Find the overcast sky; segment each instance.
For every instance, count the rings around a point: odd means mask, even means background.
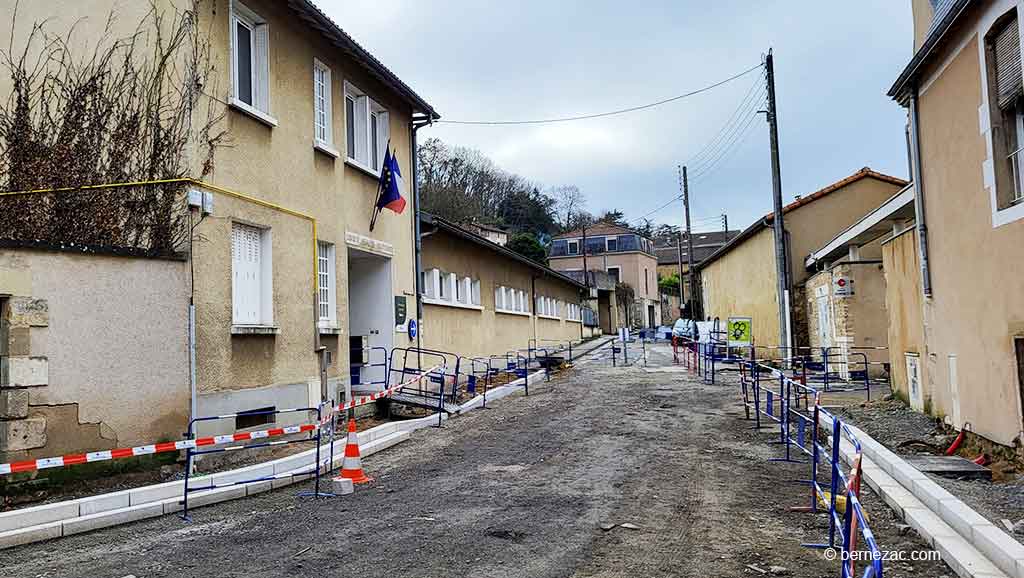
[[[775,53],[784,198],[808,194],[865,167],[906,178],[905,111],[884,95],[912,54],[911,0],[806,1],[700,0],[641,0],[629,2],[598,0],[316,0],[330,16],[434,106],[445,120],[521,120],[596,113],[657,101],[721,81],[757,64],[770,46]],[[693,216],[703,230],[721,226],[710,218],[727,212],[730,228],[743,228],[771,208],[771,177],[767,127],[762,114],[752,121],[744,138],[725,138],[712,155],[695,156],[719,135],[758,81],[757,71],[707,93],[640,112],[615,117],[556,124],[516,126],[461,126],[442,123],[421,131],[421,138],[436,136],[451,144],[478,148],[504,168],[547,186],[575,184],[584,192],[590,212],[619,208],[636,220],[678,195],[677,164],[688,163],[702,175],[690,180]],[[681,207],[671,206],[649,217],[658,222],[681,223]]]

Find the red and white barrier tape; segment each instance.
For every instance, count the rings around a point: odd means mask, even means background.
[[[77,454],[0,464],[0,475],[25,472],[102,461],[177,451],[192,448],[221,445],[242,441],[256,440],[271,437],[315,431],[319,427],[312,424],[298,425],[250,432],[204,437],[191,440],[183,440],[133,447]]]
[[[365,396],[354,398],[350,401],[338,405],[333,408],[334,411],[343,411],[371,403],[379,399],[390,396],[396,392],[414,383],[423,379],[439,369],[443,369],[441,365],[438,365],[425,371],[421,372],[418,376],[390,388]]]
[[[247,441],[314,431],[320,427],[312,423],[293,426],[249,432],[221,435],[125,448],[67,455],[8,463],[0,463],[0,475],[6,475],[81,464],[191,449],[201,447],[222,445],[242,441]],[[435,366],[416,377],[386,390],[369,395],[360,397],[334,407],[335,412],[365,405],[395,392],[423,378],[442,366]],[[235,417],[241,414],[227,414],[221,418]],[[226,449],[231,450],[244,449],[244,445]],[[283,410],[277,413],[293,412],[301,410]]]

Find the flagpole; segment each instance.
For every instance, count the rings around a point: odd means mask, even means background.
[[[378,205],[380,201],[383,191],[382,183],[379,174],[378,176],[378,186],[376,196],[373,205],[371,219],[369,229],[372,232],[374,228],[377,217],[382,209]],[[390,137],[386,144],[386,152],[385,159],[390,153]],[[385,162],[383,158],[381,161],[381,173],[383,174]]]

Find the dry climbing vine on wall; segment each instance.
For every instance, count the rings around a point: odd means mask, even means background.
[[[62,36],[49,32],[46,22],[34,23],[25,38],[11,37],[0,50],[0,73],[9,75],[13,89],[6,102],[0,103],[0,187],[6,191],[66,189],[58,192],[0,197],[0,240],[63,247],[88,247],[161,255],[172,254],[186,243],[189,234],[183,184],[173,183],[106,188],[84,188],[101,184],[161,181],[191,177],[203,178],[213,170],[214,151],[227,138],[217,130],[225,113],[222,103],[204,96],[217,89],[208,85],[214,77],[207,38],[199,31],[201,0],[193,0],[189,8],[168,14],[153,6],[131,35],[114,38],[116,13],[109,14],[103,35],[91,49],[73,43],[75,25]],[[17,30],[17,5],[10,30]]]

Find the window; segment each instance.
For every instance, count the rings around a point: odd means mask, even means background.
[[[337,324],[335,253],[335,244],[319,241],[317,245],[318,251],[318,286],[319,320],[322,325],[332,327]]]
[[[505,310],[505,287],[501,286],[495,287],[495,310]]]
[[[574,255],[579,254],[579,240],[569,240],[568,243],[567,254]]]
[[[1018,22],[1016,7],[994,25],[986,38],[985,53],[987,71],[989,112],[991,130],[996,210],[1005,209],[1024,200],[1024,171],[1022,166],[1024,141],[1024,87],[1022,83],[1022,68]]]
[[[525,291],[503,286],[498,286],[495,290],[495,310],[507,313],[519,313],[528,314],[529,310],[527,306],[527,296]]]
[[[431,269],[429,270],[423,271],[423,277],[422,286],[424,297],[428,299],[435,299],[439,296],[440,276],[440,271],[437,269]]]
[[[449,273],[433,268],[423,272],[422,284],[424,300],[437,304],[456,306],[472,306],[479,309],[480,303],[480,282],[469,277],[461,277],[454,273]],[[495,295],[496,304],[500,299],[497,289]]]
[[[618,251],[618,237],[606,237],[606,252],[614,252]]]
[[[567,303],[567,312],[566,319],[569,321],[581,321],[581,309],[579,305],[574,303]]]
[[[620,272],[620,267],[607,267],[606,271],[609,276],[613,281],[613,282],[617,284],[621,281]]]
[[[330,68],[318,60],[314,59],[313,72],[314,125],[314,138],[316,143],[330,147],[333,141],[332,128],[332,102],[331,97],[332,89]]]
[[[270,231],[241,223],[232,223],[232,289],[233,325],[272,325],[272,303]]]
[[[275,421],[275,415],[276,407],[271,406],[243,411],[238,413],[235,418],[236,422],[235,429],[240,430],[246,429],[263,425],[273,424]]]
[[[269,114],[269,32],[267,22],[238,1],[232,1],[231,6],[232,75],[234,104],[243,108]]]
[[[649,281],[650,279],[649,271],[646,267],[644,270],[645,292],[645,294],[649,295],[650,293]]]
[[[380,168],[389,139],[389,114],[385,109],[352,84],[345,83],[346,125],[346,153],[348,158],[364,168],[377,172]]]
[[[454,275],[452,274],[440,272],[440,285],[437,299],[444,301],[451,301],[453,296]]]

